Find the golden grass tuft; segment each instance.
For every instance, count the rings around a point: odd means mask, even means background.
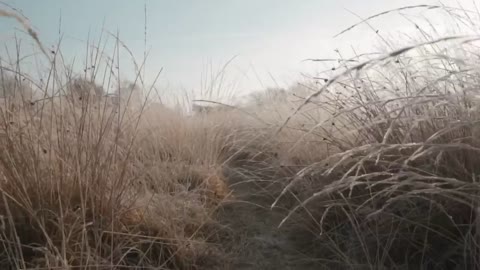
[[[215,234],[215,221],[211,218],[221,202],[227,199],[229,191],[220,169],[223,145],[213,145],[226,140],[221,138],[220,130],[210,130],[210,134],[196,141],[197,145],[211,152],[190,152],[197,146],[189,144],[189,135],[182,137],[183,127],[181,122],[162,127],[165,133],[153,133],[141,121],[142,109],[122,108],[105,100],[102,96],[88,90],[98,88],[92,83],[76,81],[67,87],[67,95],[36,101],[36,106],[7,97],[0,107],[2,143],[0,157],[0,189],[2,196],[0,206],[2,251],[0,255],[1,269],[54,268],[66,268],[73,267],[109,269],[160,267],[179,269],[196,269],[206,262],[207,253],[221,255],[209,242]],[[146,117],[167,117],[158,111],[147,110]],[[176,140],[165,141],[164,134]],[[10,111],[15,104],[15,112]]]

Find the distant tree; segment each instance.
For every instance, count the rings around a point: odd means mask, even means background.
[[[136,84],[132,82],[127,81],[123,81],[115,93],[119,98],[121,100],[124,102],[128,102],[130,106],[131,105],[135,105],[142,104],[143,100],[143,92],[141,88]]]
[[[67,85],[67,93],[71,94],[76,98],[82,99],[85,98],[98,98],[106,94],[104,90],[103,87],[98,85],[93,82],[83,79],[79,78],[75,78],[70,81]]]
[[[251,94],[250,95],[250,99],[253,104],[254,105],[261,106],[267,104],[279,102],[288,100],[287,99],[288,95],[286,90],[282,88],[267,88],[266,90],[255,92]]]
[[[29,84],[25,82],[20,78],[9,75],[1,74],[0,79],[0,121],[6,121],[10,119],[9,121],[22,110],[25,108],[30,108],[33,96],[33,91]],[[24,105],[29,104],[26,106]]]
[[[194,104],[192,106],[192,111],[197,114],[202,113],[207,113],[212,112],[214,111],[214,107],[210,106],[205,106]]]
[[[5,76],[0,76],[0,98],[29,99],[32,97],[33,92],[30,86],[18,78],[12,76],[8,76],[4,75]]]
[[[232,107],[223,105],[201,105],[193,103],[192,106],[192,112],[196,114],[205,114],[217,112],[224,112],[228,111],[232,109]]]

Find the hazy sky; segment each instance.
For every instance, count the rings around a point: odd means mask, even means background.
[[[238,56],[227,69],[227,81],[236,83],[235,91],[248,91],[278,84],[283,86],[294,81],[302,70],[308,70],[312,66],[301,62],[304,58],[327,57],[334,56],[333,50],[340,47],[348,49],[352,46],[364,49],[377,35],[367,27],[361,28],[339,39],[332,39],[333,35],[360,20],[353,13],[365,17],[389,9],[415,4],[438,4],[439,1],[422,0],[240,0],[147,0],[147,49],[149,53],[147,68],[147,78],[153,79],[155,73],[163,66],[164,72],[159,83],[170,91],[181,88],[198,91],[202,88],[202,76],[216,71],[230,58]],[[144,50],[144,9],[145,1],[121,0],[13,0],[5,2],[20,10],[31,22],[40,35],[41,40],[49,47],[59,40],[59,25],[63,38],[63,53],[70,59],[84,57],[87,37],[98,38],[103,28],[112,32],[119,31],[120,37],[135,54],[141,63]],[[414,29],[400,16],[393,15],[373,22],[374,27],[383,32],[395,30],[408,31]],[[1,18],[0,37],[4,40],[11,39],[17,25],[12,19]],[[459,3],[471,4],[475,0],[464,0]],[[416,11],[415,15],[420,15],[422,11]],[[448,4],[455,1],[441,1]]]

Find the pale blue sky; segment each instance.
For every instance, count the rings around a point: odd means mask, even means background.
[[[147,81],[163,66],[165,70],[159,83],[170,89],[182,88],[198,91],[201,87],[202,75],[210,72],[208,68],[210,64],[215,68],[222,66],[231,57],[238,55],[227,71],[230,80],[236,83],[236,91],[249,91],[276,84],[270,74],[283,86],[294,81],[300,72],[312,67],[301,62],[304,58],[331,57],[335,48],[366,45],[376,37],[374,33],[366,27],[362,28],[342,39],[332,39],[333,34],[360,20],[348,11],[364,17],[389,9],[413,4],[440,3],[432,0],[288,0],[147,0],[147,26],[148,30],[147,45],[150,54],[147,64]],[[114,32],[118,30],[122,39],[141,61],[144,50],[144,1],[124,0],[11,0],[5,2],[19,9],[28,18],[39,33],[41,40],[48,46],[55,44],[59,37],[59,21],[61,16],[61,31],[64,35],[63,51],[68,58],[83,57],[89,30],[91,38],[98,38],[104,22],[107,30]],[[403,27],[400,16],[393,16],[373,23],[382,31],[389,31],[397,27]],[[1,17],[0,38],[9,40],[14,32],[15,21]],[[447,4],[454,1],[441,1]],[[473,0],[462,0],[466,3]]]

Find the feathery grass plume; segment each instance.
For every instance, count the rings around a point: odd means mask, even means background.
[[[333,37],[337,37],[353,29],[358,26],[375,18],[390,14],[390,13],[407,10],[412,9],[416,9],[420,8],[425,9],[438,9],[442,8],[442,6],[436,5],[425,5],[421,4],[423,5],[419,5],[407,6],[398,8],[385,11],[379,13],[368,17],[360,22],[349,27],[343,30],[339,33]]]
[[[22,17],[16,13],[7,11],[2,9],[0,9],[0,16],[3,17],[12,18],[19,22],[22,26],[34,40],[39,48],[48,60],[50,60],[50,57],[40,40],[37,32],[33,30],[28,21],[23,17]]]
[[[424,42],[419,44],[414,45],[405,47],[394,51],[386,55],[370,60],[365,61],[350,68],[335,76],[328,80],[326,84],[321,87],[320,89],[308,96],[302,104],[296,108],[292,114],[288,116],[283,124],[278,128],[277,133],[278,133],[287,125],[291,118],[295,115],[301,110],[315,98],[321,95],[328,87],[332,85],[336,82],[341,78],[346,75],[353,72],[357,72],[376,64],[385,60],[394,58],[399,56],[416,48],[428,45],[433,45],[437,43],[460,39],[463,39],[465,43],[480,40],[480,37],[476,36],[466,35],[457,36],[443,37],[436,40]]]

